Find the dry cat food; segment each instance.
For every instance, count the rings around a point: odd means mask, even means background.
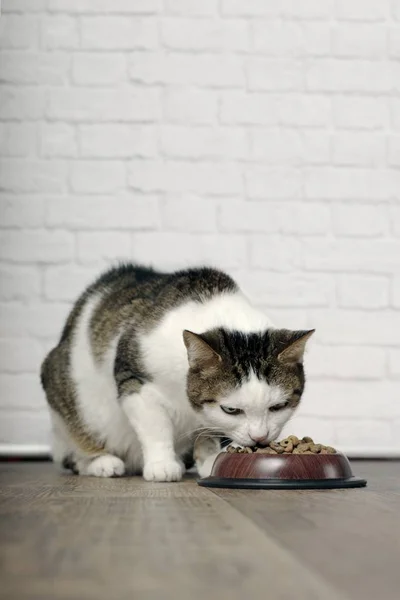
[[[227,447],[227,453],[250,453],[277,454],[334,454],[337,452],[333,447],[315,443],[311,437],[304,437],[300,440],[297,436],[291,435],[279,442],[272,441],[267,446],[241,447],[235,447],[231,445]]]

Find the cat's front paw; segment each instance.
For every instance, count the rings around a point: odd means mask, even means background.
[[[123,475],[125,471],[125,465],[121,459],[112,455],[106,454],[101,456],[100,456],[93,459],[88,462],[84,460],[78,463],[79,474],[84,475],[98,477],[118,477]]]
[[[157,461],[147,462],[143,470],[143,476],[146,481],[169,482],[181,480],[184,470],[183,464],[175,460],[164,460],[162,461]]]

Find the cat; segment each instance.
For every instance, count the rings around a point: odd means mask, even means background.
[[[205,267],[165,273],[132,264],[122,264],[106,271],[79,297],[66,322],[58,345],[48,354],[41,367],[41,379],[50,409],[53,432],[53,459],[81,475],[109,477],[141,473],[147,481],[180,481],[185,468],[184,461],[192,452],[200,477],[208,475],[215,456],[220,450],[220,438],[225,437],[240,445],[266,444],[276,438],[299,404],[305,385],[303,358],[306,343],[313,331],[293,331],[275,328],[266,316],[251,305],[232,278],[219,270]]]

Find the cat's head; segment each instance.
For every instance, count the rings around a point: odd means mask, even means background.
[[[237,443],[243,445],[265,444],[276,438],[299,404],[304,389],[305,379],[303,367],[303,357],[306,343],[314,331],[291,331],[284,329],[271,329],[265,332],[255,333],[243,333],[219,328],[199,335],[185,330],[183,336],[187,350],[189,366],[187,381],[187,390],[188,398],[193,407],[201,413],[202,423],[211,430],[220,432]]]

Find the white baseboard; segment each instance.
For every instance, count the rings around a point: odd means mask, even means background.
[[[50,454],[50,446],[46,445],[14,444],[0,444],[0,456],[10,456],[15,457],[19,456],[26,457],[48,457]],[[356,447],[340,448],[340,450],[350,458],[368,458],[372,459],[377,458],[400,458],[400,447],[384,447],[378,448]]]
[[[26,444],[0,444],[0,456],[13,456],[17,457],[19,456],[28,457],[32,456],[33,457],[45,457],[50,455],[50,446],[46,445]]]

